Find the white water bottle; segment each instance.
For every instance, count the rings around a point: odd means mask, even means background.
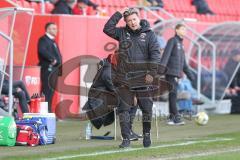
[[[86,139],[86,140],[90,140],[92,135],[92,127],[90,122],[89,122],[86,127],[85,133]]]

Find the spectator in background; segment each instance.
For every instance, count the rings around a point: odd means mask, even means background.
[[[160,50],[161,56],[163,52],[166,45],[166,41],[162,35],[163,31],[163,27],[161,26],[157,27],[155,30],[155,34],[157,35],[157,39],[160,47]],[[156,21],[155,20],[154,25],[157,25],[162,22],[161,21],[160,19]]]
[[[28,102],[30,102],[30,97],[25,85],[24,84],[22,81],[14,81],[13,84],[13,92],[12,90],[14,97],[15,97],[19,99],[19,103],[22,113],[28,113],[28,111],[29,113]],[[9,92],[9,82],[8,80],[4,80],[2,88],[2,93],[7,95]]]
[[[197,92],[193,87],[190,80],[188,79],[187,79],[186,75],[183,75],[181,79],[179,79],[178,84],[178,92],[177,96],[178,102],[178,109],[180,113],[188,113],[193,114],[194,112],[192,106],[192,105],[197,104],[195,105],[200,105],[204,103],[204,102],[199,99],[198,100]]]
[[[53,4],[54,4],[59,0],[44,0],[44,2],[49,2]],[[42,1],[38,0],[27,0],[25,1],[31,2],[35,2],[40,3]]]
[[[204,0],[194,0],[191,2],[193,3],[191,4],[196,6],[197,13],[202,14],[207,14],[214,15],[214,14],[209,7],[206,1]]]
[[[53,93],[54,95],[54,89],[57,83],[57,76],[54,76],[54,80],[51,80],[51,84],[55,85],[53,86],[49,86],[49,78],[52,73],[56,73],[61,76],[61,71],[59,67],[62,63],[62,59],[60,51],[55,41],[55,38],[57,34],[57,26],[54,22],[50,22],[45,25],[45,31],[46,31],[45,35],[40,38],[38,42],[38,52],[39,60],[40,60],[39,64],[41,67],[41,80],[42,86],[41,91],[45,96],[48,103],[48,108],[49,112],[52,112],[51,108]]]
[[[177,104],[177,88],[178,84],[177,82],[178,80],[181,76],[182,71],[186,74],[188,78],[192,81],[195,79],[193,74],[190,70],[186,62],[185,58],[185,54],[183,44],[183,39],[186,34],[186,27],[182,24],[177,24],[175,28],[175,36],[169,39],[161,59],[161,64],[166,67],[168,68],[166,75],[166,80],[173,86],[173,90],[169,93],[169,101],[170,121],[167,123],[170,125],[184,125],[185,123],[181,118],[181,117],[178,112],[176,102]]]
[[[239,49],[235,49],[231,51],[231,56],[225,66],[223,70],[226,75],[228,80],[227,82],[229,83],[232,77],[233,76],[234,76],[229,87],[226,92],[227,96],[231,98],[231,104],[232,102],[231,109],[231,114],[240,114],[240,71],[239,67],[240,57],[240,51]],[[235,74],[235,75],[232,74],[236,73]]]
[[[228,61],[227,62],[224,68],[223,69],[224,75],[225,73],[227,77],[226,77],[228,81],[230,80],[233,75],[234,72],[240,61],[240,50],[236,49],[235,49],[233,50],[232,50],[230,54],[231,54]],[[233,81],[231,86],[240,86],[240,77],[236,77],[239,76],[240,76],[240,71],[237,71],[236,76]]]
[[[240,76],[239,67],[238,70],[232,81],[231,85],[230,83],[230,88],[227,89],[227,94],[226,92],[227,96],[231,99],[232,106],[231,104],[231,112],[229,113],[234,114],[240,114],[240,84],[238,83],[240,83],[239,79],[240,81]]]
[[[97,4],[94,3],[89,0],[77,0],[77,4],[74,6],[73,10],[73,14],[80,15],[91,15],[93,11],[92,8],[97,11],[101,11],[100,10]]]
[[[142,6],[151,7],[151,6],[154,7],[159,7],[163,8],[163,4],[162,0],[138,0],[138,5]]]
[[[54,14],[73,14],[72,11],[72,10],[75,5],[77,0],[59,0],[55,3],[55,7],[52,12]]]
[[[44,1],[48,1],[53,4],[57,3],[58,0],[46,0]]]
[[[163,8],[164,6],[163,2],[161,1],[163,0],[147,0],[151,5],[151,6],[155,7],[159,7]]]

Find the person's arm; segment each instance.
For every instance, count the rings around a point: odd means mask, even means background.
[[[92,2],[93,1],[88,1],[88,4],[87,5],[92,7],[96,10],[98,6],[98,5]]]
[[[160,63],[160,56],[161,56],[159,48],[160,48],[157,38],[157,36],[152,32],[151,36],[150,37],[148,48],[150,55],[150,61],[153,62]]]
[[[103,32],[109,36],[110,37],[116,39],[114,40],[119,40],[119,39],[121,32],[122,29],[118,27],[116,27],[116,26],[121,19],[122,18],[122,14],[121,13],[117,11],[117,12],[113,14],[107,22],[104,27]]]
[[[114,85],[113,85],[112,81],[111,77],[112,79],[111,74],[111,67],[109,67],[103,66],[102,75],[101,77],[103,81],[106,88],[110,91],[114,91],[115,89]]]
[[[162,55],[161,61],[161,65],[162,65],[166,67],[168,63],[170,56],[171,56],[174,45],[174,43],[175,43],[173,38],[171,38],[167,43],[167,44]]]
[[[186,62],[185,57],[184,55],[184,63],[183,72],[185,73],[189,80],[193,82],[195,78],[194,77],[193,73],[189,68],[189,67]]]
[[[161,65],[160,66],[161,58],[160,48],[157,37],[154,33],[150,36],[150,40],[149,43],[148,48],[150,55],[150,62],[152,62],[156,63],[156,66],[154,65],[150,67],[152,73],[149,74],[153,75],[160,74],[164,74],[166,71],[166,67]]]
[[[153,82],[153,78],[158,72],[158,66],[160,63],[160,49],[159,51],[160,47],[156,36],[153,31],[152,33],[151,31],[151,34],[149,38],[148,50],[149,58],[151,65],[148,65],[148,68],[150,72],[147,73],[145,78],[145,82],[150,84],[151,83]]]
[[[38,50],[39,56],[40,56],[46,60],[50,62],[54,62],[54,60],[55,60],[53,56],[51,56],[51,52],[50,54],[47,44],[46,46],[46,41],[45,40],[41,38],[38,43]]]

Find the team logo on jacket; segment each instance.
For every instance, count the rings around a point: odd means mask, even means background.
[[[146,33],[141,33],[140,36],[141,40],[140,38],[141,41],[145,41]]]
[[[179,43],[177,43],[177,47],[179,50],[182,49],[182,45]]]
[[[127,32],[126,35],[126,39],[128,40],[132,39],[130,37],[130,33]]]

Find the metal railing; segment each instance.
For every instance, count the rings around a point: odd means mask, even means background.
[[[10,117],[12,113],[13,99],[12,91],[13,83],[13,40],[8,36],[0,31],[0,36],[7,40],[9,43],[9,47],[10,45],[9,50],[10,48],[9,52],[10,56],[9,62],[9,89],[8,93],[10,94],[8,94],[9,98],[9,107],[8,105],[9,113]],[[8,74],[3,71],[2,70],[3,75],[7,75],[8,75]],[[3,76],[2,81],[4,78],[4,76]]]
[[[3,63],[4,67],[3,66],[3,71],[0,71],[0,75],[1,73],[3,75],[1,79],[0,86],[0,91],[3,91],[2,90],[4,78],[6,76],[10,77],[9,78],[9,115],[11,115],[13,110],[12,108],[13,106],[13,97],[12,93],[13,81],[13,76],[14,48],[13,36],[14,28],[16,20],[16,15],[23,12],[26,13],[30,13],[31,16],[30,29],[32,28],[33,18],[33,9],[23,8],[1,8],[0,11],[1,14],[0,21],[6,17],[11,16],[13,16],[11,20],[9,17],[10,22],[9,20],[8,26],[10,26],[10,30],[9,35],[0,31],[0,36],[7,40],[9,43],[6,50],[5,62]],[[21,72],[20,79],[22,80],[26,59],[28,48],[30,36],[31,31],[29,31],[27,38],[27,43],[24,51],[24,55]],[[7,62],[9,61],[9,74],[6,72]]]
[[[41,3],[41,14],[45,14],[46,13],[45,0],[30,0],[30,2],[36,2]],[[23,6],[18,6],[21,7]]]

